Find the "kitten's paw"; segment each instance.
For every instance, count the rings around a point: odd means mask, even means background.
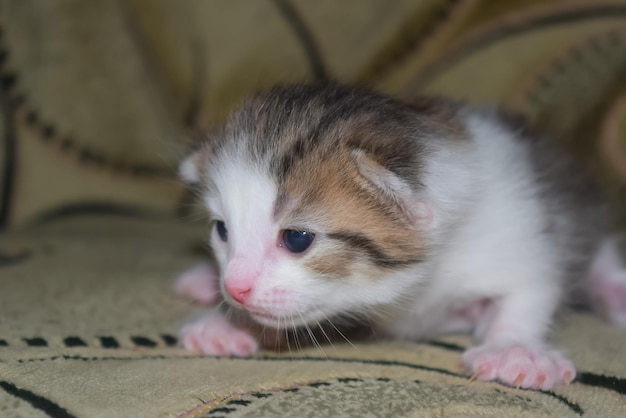
[[[217,301],[219,294],[219,276],[217,270],[209,264],[201,264],[191,269],[186,271],[179,276],[175,283],[175,292],[181,296],[206,305],[211,305]]]
[[[211,315],[186,325],[180,331],[180,340],[184,348],[194,353],[212,356],[227,356],[248,357],[254,354],[258,350],[259,344],[256,338],[249,333],[234,326],[224,318],[218,315]]]
[[[551,388],[560,383],[568,384],[575,378],[576,372],[573,364],[559,353],[542,349],[532,349],[523,345],[518,344],[504,346],[484,345],[468,349],[462,356],[463,361],[473,376],[481,380],[497,380],[510,386],[546,390]]]

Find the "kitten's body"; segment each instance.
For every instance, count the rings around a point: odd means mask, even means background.
[[[197,184],[213,219],[220,225],[212,231],[211,241],[221,274],[199,270],[181,280],[182,293],[205,295],[211,279],[229,304],[246,311],[254,322],[274,329],[316,325],[339,316],[365,316],[379,334],[414,339],[455,331],[473,331],[479,345],[463,354],[466,365],[478,377],[526,387],[545,388],[573,379],[575,372],[570,362],[543,344],[554,314],[569,290],[578,289],[603,238],[607,216],[600,197],[591,181],[567,158],[546,142],[523,136],[495,114],[434,100],[401,101],[349,87],[325,85],[281,87],[247,102],[227,123],[181,165],[181,174],[188,182]],[[183,342],[189,349],[215,355],[251,355],[258,346],[251,329],[231,326],[218,312],[183,329]],[[611,262],[595,263],[596,289],[616,282],[626,301],[626,281],[615,257],[603,257]],[[315,239],[302,251],[293,252],[288,231],[304,231]],[[609,310],[609,316],[623,316],[625,308]],[[607,305],[603,292],[595,292],[601,304]]]

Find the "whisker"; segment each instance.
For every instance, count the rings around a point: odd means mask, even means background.
[[[332,321],[330,318],[327,318],[327,321],[334,329],[347,343],[353,347],[353,348],[358,349],[358,347],[353,344],[339,329]]]
[[[323,346],[318,340],[308,325],[307,326],[307,330],[311,336],[314,342],[314,344],[323,355],[324,357],[328,358],[328,355],[324,349]],[[322,333],[326,338],[332,347],[334,347],[334,346],[331,340],[323,328],[319,321],[316,320],[317,327],[319,328]]]
[[[334,344],[332,340],[328,335],[324,329],[322,324],[321,324],[319,320],[316,320],[317,325],[320,330],[328,342],[331,346],[332,347],[334,347]]]
[[[285,318],[285,326],[284,328],[286,341],[289,353],[291,358],[293,358],[293,355],[290,344],[289,339],[288,327],[286,325],[287,320]],[[280,328],[280,323],[281,321],[279,317],[279,319],[279,326]]]
[[[328,357],[323,348],[315,336],[310,326],[307,324],[302,315],[302,313],[299,313],[300,316],[304,325],[305,329],[309,336],[311,341],[311,344],[326,357]]]
[[[234,314],[234,309],[229,305],[224,303],[226,302],[224,301],[218,306],[221,307],[223,303],[225,307],[226,305],[226,309],[224,311],[224,316],[227,320],[231,321]]]
[[[298,330],[295,323],[293,316],[290,316],[289,319],[291,320],[294,338],[294,342],[296,346],[296,347],[299,351],[302,347],[302,346],[299,339]]]

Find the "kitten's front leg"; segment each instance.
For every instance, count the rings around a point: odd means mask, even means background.
[[[179,333],[179,339],[184,348],[193,353],[212,356],[229,356],[248,357],[258,351],[259,343],[251,327],[246,326],[245,320],[240,324],[236,324],[227,319],[219,309],[215,308],[197,319],[183,326]],[[204,305],[213,305],[220,300],[219,273],[213,265],[206,263],[202,263],[182,273],[175,282],[175,292],[181,296]]]
[[[174,287],[175,292],[180,296],[208,306],[212,305],[218,300],[220,295],[219,282],[219,274],[217,270],[213,265],[206,263],[201,263],[182,273],[176,280]]]
[[[249,329],[245,326],[241,326],[234,323],[225,318],[223,314],[217,308],[206,315],[182,327],[179,334],[180,341],[184,348],[194,353],[212,356],[226,356],[249,357],[258,351],[259,347],[259,341],[253,330]]]

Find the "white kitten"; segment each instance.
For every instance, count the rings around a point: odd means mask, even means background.
[[[351,87],[329,84],[280,87],[251,99],[181,164],[181,176],[200,191],[213,221],[210,240],[220,273],[206,266],[181,278],[179,292],[206,301],[218,286],[226,302],[244,315],[233,323],[226,320],[219,310],[183,328],[180,339],[186,348],[209,355],[251,356],[258,348],[260,328],[281,329],[305,326],[329,330],[328,322],[363,317],[378,333],[397,338],[421,339],[447,332],[473,332],[478,344],[462,355],[469,372],[484,380],[498,380],[509,385],[547,389],[576,377],[572,363],[544,343],[556,310],[575,289],[584,289],[583,280],[605,233],[607,216],[599,191],[579,167],[549,142],[524,135],[496,114],[433,99],[399,100]],[[626,276],[611,241],[607,243],[593,266],[586,288],[607,315],[624,326],[626,315]]]

